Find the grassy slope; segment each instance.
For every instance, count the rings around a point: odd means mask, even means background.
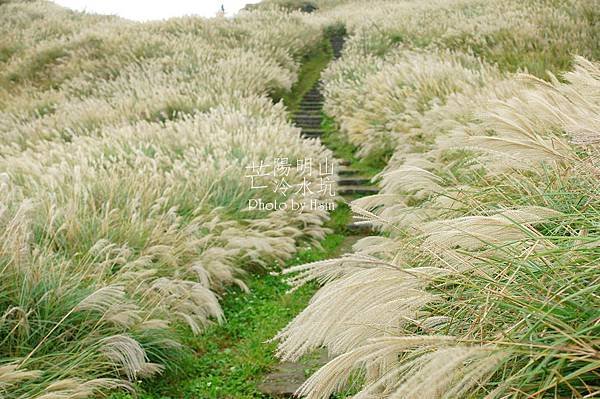
[[[141,399],[194,398],[264,398],[257,388],[264,377],[278,361],[273,354],[276,343],[265,343],[271,338],[305,307],[316,290],[316,286],[306,286],[292,294],[285,294],[289,288],[280,276],[251,274],[246,282],[251,291],[247,294],[236,288],[227,290],[221,303],[227,319],[226,323],[209,327],[201,336],[193,336],[188,329],[181,328],[181,340],[193,351],[183,351],[176,356],[177,362],[160,377],[140,384],[139,389]],[[273,93],[274,100],[283,100],[290,112],[296,109],[305,93],[319,80],[321,70],[331,61],[332,51],[328,41],[324,41],[318,48],[305,56],[299,75],[299,80],[290,93]],[[327,226],[335,230],[321,244],[323,248],[304,248],[286,265],[302,264],[336,256],[345,237],[344,232],[350,216],[348,206],[341,204],[332,214]],[[114,394],[113,399],[131,398],[129,395]]]

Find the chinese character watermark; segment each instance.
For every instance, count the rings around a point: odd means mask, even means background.
[[[249,180],[251,190],[264,193],[268,190],[281,199],[277,200],[266,201],[261,198],[253,198],[248,201],[248,209],[271,210],[291,209],[301,211],[308,209],[316,209],[331,210],[335,209],[336,187],[334,162],[327,158],[315,161],[310,158],[298,159],[294,162],[285,157],[273,157],[272,161],[263,159],[253,162],[246,168],[247,172],[245,177]]]

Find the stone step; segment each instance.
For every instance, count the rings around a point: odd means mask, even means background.
[[[337,161],[339,162],[338,163],[343,166],[348,166],[350,165],[350,161],[349,161],[345,159],[341,159]]]
[[[305,138],[320,138],[323,134],[324,132],[320,129],[307,129],[303,128],[301,132],[301,136]]]
[[[330,359],[327,354],[327,350],[319,349],[307,356],[309,357],[298,362],[283,362],[277,365],[273,371],[265,377],[262,383],[258,385],[258,390],[262,393],[272,398],[292,398],[295,392],[307,379],[306,370],[315,369],[320,367],[327,363]]]
[[[316,120],[320,120],[322,119],[321,115],[317,114],[310,114],[296,113],[293,118],[298,119]]]
[[[312,133],[312,132],[316,131],[320,132],[320,134],[324,133],[322,132],[320,124],[303,124],[295,123],[296,126],[302,129],[303,132],[308,132]]]
[[[305,107],[303,108],[309,107],[307,108],[314,107],[321,107],[323,106],[323,102],[307,101],[303,101],[299,104],[301,108]]]
[[[305,366],[299,363],[288,362],[284,362],[279,364],[275,370],[265,378],[265,379],[258,387],[259,391],[266,395],[276,398],[291,398],[299,387],[306,381],[305,371]]]
[[[319,109],[320,110],[308,111],[304,111],[300,113],[295,113],[291,115],[291,119],[294,121],[298,120],[296,119],[301,119],[305,117],[317,117],[321,119],[322,120],[321,110]]]
[[[346,166],[340,166],[337,171],[338,175],[343,176],[353,176],[361,173],[360,171],[352,167]]]
[[[317,117],[321,118],[322,117],[321,112],[321,108],[317,108],[313,109],[302,109],[291,114],[294,118],[306,116],[309,117]]]
[[[323,107],[323,102],[321,101],[316,102],[312,101],[302,101],[299,105],[298,103],[298,107],[319,107],[319,108]]]
[[[301,101],[301,103],[315,103],[320,104],[323,102],[323,98],[321,97],[308,97],[310,98],[303,97]]]
[[[366,236],[374,234],[374,229],[371,222],[360,222],[354,221],[350,223],[345,227],[349,230],[350,234]]]
[[[367,177],[363,176],[341,176],[337,183],[338,183],[339,186],[362,186],[369,185],[371,181],[371,179]],[[339,175],[339,170],[338,173]]]
[[[311,111],[313,112],[319,110],[319,111],[322,109],[323,105],[322,103],[318,104],[299,104],[298,108],[294,111],[294,114],[301,114],[306,111]]]
[[[306,114],[298,114],[294,115],[294,121],[300,123],[304,122],[309,123],[319,122],[319,125],[322,120],[322,116],[319,114],[308,115]]]
[[[297,127],[298,126],[304,128],[311,128],[316,129],[321,127],[321,121],[320,119],[318,120],[293,120]]]
[[[346,186],[340,185],[337,189],[337,193],[342,196],[355,195],[364,195],[364,196],[377,194],[378,192],[377,188],[373,186],[364,185],[358,186]]]
[[[295,125],[300,127],[305,128],[317,129],[321,127],[321,120],[316,120],[312,121],[308,120],[294,120]]]

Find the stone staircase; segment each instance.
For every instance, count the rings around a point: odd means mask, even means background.
[[[262,393],[274,398],[292,398],[294,393],[308,377],[304,371],[308,368],[313,369],[326,363],[328,359],[325,350],[320,350],[313,354],[308,363],[282,362],[265,379],[259,387]],[[322,111],[323,103],[323,96],[320,90],[320,82],[318,82],[304,96],[297,112],[292,115],[294,124],[301,128],[301,136],[307,139],[320,139],[324,133],[321,126],[323,119]],[[350,165],[350,161],[337,159],[338,168],[337,173],[339,177],[337,190],[337,194],[347,202],[362,196],[377,194],[378,190],[371,183],[369,178],[362,175],[360,171]],[[349,233],[340,248],[340,254],[351,252],[353,244],[363,237],[372,234],[372,227],[355,219],[346,226]],[[339,58],[345,41],[344,36],[333,36],[330,38],[335,60]]]
[[[317,82],[304,96],[297,111],[293,115],[293,121],[295,125],[301,128],[301,136],[308,139],[319,139],[324,133],[321,126],[322,122],[322,109],[324,99],[320,89],[320,82]],[[361,175],[360,171],[353,168],[347,160],[336,160],[340,166],[337,171],[340,176],[337,193],[348,202],[359,196],[372,195],[378,192],[376,188],[370,184],[370,178]],[[335,59],[339,58],[345,42],[344,36],[338,35],[330,37],[330,39]]]
[[[335,35],[330,38],[330,40],[332,47],[333,51],[334,59],[336,59],[340,58],[345,42],[345,36],[341,35]]]
[[[293,121],[295,125],[301,128],[301,136],[307,139],[320,139],[324,132],[321,126],[323,120],[322,115],[322,110],[324,98],[320,90],[320,82],[317,82],[304,96],[297,111],[293,115]],[[372,186],[369,178],[362,175],[360,171],[352,167],[349,161],[337,159],[337,162],[340,166],[337,171],[339,176],[337,192],[348,203],[357,197],[377,194],[378,191],[376,187]],[[349,231],[353,234],[368,235],[372,230],[370,224],[355,220],[347,226]],[[345,39],[341,36],[333,36],[331,40],[335,58],[339,58]]]

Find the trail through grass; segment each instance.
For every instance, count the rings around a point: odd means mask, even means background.
[[[229,289],[223,296],[222,305],[227,319],[225,323],[211,327],[200,336],[193,336],[188,330],[182,329],[181,336],[185,346],[193,349],[181,353],[174,368],[166,371],[163,376],[141,384],[139,397],[143,399],[166,399],[185,398],[220,399],[269,398],[259,392],[258,387],[265,375],[278,361],[274,356],[275,343],[265,342],[271,338],[305,307],[316,290],[315,285],[309,285],[291,294],[286,293],[289,287],[283,280],[282,276],[267,274],[254,274],[246,281],[251,292],[245,293],[236,288]],[[292,259],[288,262],[288,266],[316,261],[337,255],[345,236],[336,232],[327,236],[322,243],[322,248],[304,248]],[[347,222],[347,207],[341,204],[333,214],[329,225],[337,231]],[[127,395],[114,394],[111,399],[120,399],[131,398]]]
[[[211,326],[199,336],[195,336],[187,329],[181,326],[180,335],[183,346],[191,349],[174,354],[175,360],[161,377],[139,383],[138,397],[142,399],[171,399],[180,398],[225,399],[270,398],[259,391],[258,386],[278,362],[274,355],[276,344],[267,342],[305,307],[316,290],[316,285],[307,285],[291,294],[287,293],[289,287],[282,276],[263,272],[249,275],[245,281],[250,291],[246,293],[237,288],[230,288],[223,295],[221,302],[226,319],[224,323]],[[299,105],[303,97],[319,80],[321,72],[332,59],[332,51],[329,40],[325,40],[304,58],[299,74],[299,79],[290,92],[272,93],[274,101],[282,100],[291,114]],[[343,247],[347,225],[351,217],[350,208],[341,202],[333,213],[327,226],[333,230],[321,243],[322,248],[304,247],[287,263],[286,267],[335,257]],[[114,394],[110,399],[130,399],[130,395]],[[310,360],[307,358],[307,375],[310,371]]]

